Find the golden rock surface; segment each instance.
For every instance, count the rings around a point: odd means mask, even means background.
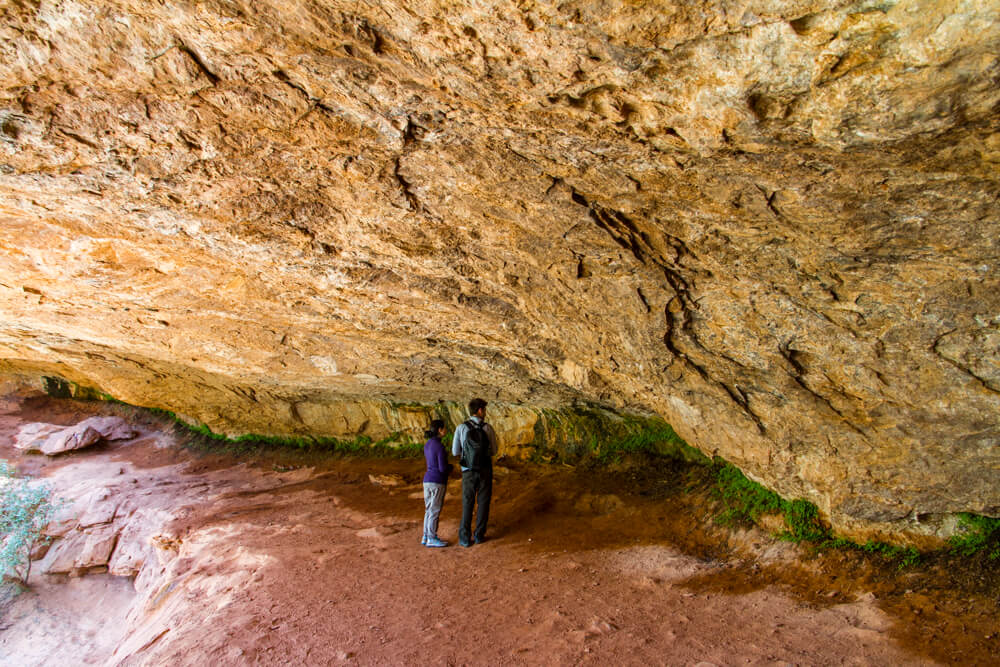
[[[693,446],[725,458],[784,495],[814,501],[841,530],[906,532],[953,512],[1000,513],[1000,293],[997,273],[1000,181],[1000,2],[993,0],[630,2],[624,0],[285,2],[266,1],[134,2],[7,2],[0,16],[0,363],[7,372],[58,375],[134,404],[165,408],[226,433],[359,434],[406,402],[464,401],[476,394],[497,402],[507,445],[523,445],[535,426],[532,410],[584,403],[661,415]]]

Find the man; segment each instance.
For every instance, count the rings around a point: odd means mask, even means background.
[[[497,453],[497,439],[493,428],[485,422],[486,401],[480,398],[474,398],[469,404],[470,419],[457,426],[453,437],[452,452],[454,456],[459,457],[462,473],[462,517],[459,532],[459,544],[464,547],[471,547],[473,543],[479,544],[485,540],[492,489],[493,474],[492,459]],[[474,507],[478,503],[475,531],[470,537],[471,521]]]

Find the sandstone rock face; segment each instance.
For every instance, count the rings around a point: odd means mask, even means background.
[[[40,451],[42,445],[48,442],[52,436],[57,436],[67,430],[65,427],[52,424],[40,423],[31,423],[23,426],[19,429],[13,444],[17,448],[28,452],[35,451]]]
[[[114,441],[133,437],[137,433],[123,418],[111,416],[102,417],[98,416],[86,419],[71,427],[65,427],[42,423],[32,423],[21,427],[15,439],[14,446],[27,452],[38,451],[47,455],[54,455],[90,446],[103,440]]]
[[[783,495],[813,500],[842,531],[921,530],[922,522],[957,511],[1000,513],[1000,292],[997,288],[1000,3],[926,0],[636,3],[612,0],[453,2],[253,2],[144,3],[7,3],[0,26],[0,356],[7,371],[63,376],[135,404],[163,407],[226,432],[321,433],[337,406],[364,401],[463,401],[478,394],[505,404],[551,408],[581,402],[662,415],[692,445],[730,460]],[[342,429],[363,432],[345,409]]]

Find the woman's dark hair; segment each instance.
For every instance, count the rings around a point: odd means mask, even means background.
[[[437,436],[439,432],[439,430],[445,428],[445,423],[443,419],[434,419],[430,422],[429,429],[425,433],[425,437],[429,438]]]

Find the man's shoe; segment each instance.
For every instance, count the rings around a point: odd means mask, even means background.
[[[449,543],[434,536],[427,538],[426,545],[428,547],[435,547],[433,548],[442,547],[447,547]]]
[[[487,537],[477,537],[479,538],[474,538],[474,544],[481,544],[486,541],[487,541]]]
[[[461,541],[459,542],[460,546],[465,547],[467,548],[472,546],[472,543],[471,543],[467,541]]]

